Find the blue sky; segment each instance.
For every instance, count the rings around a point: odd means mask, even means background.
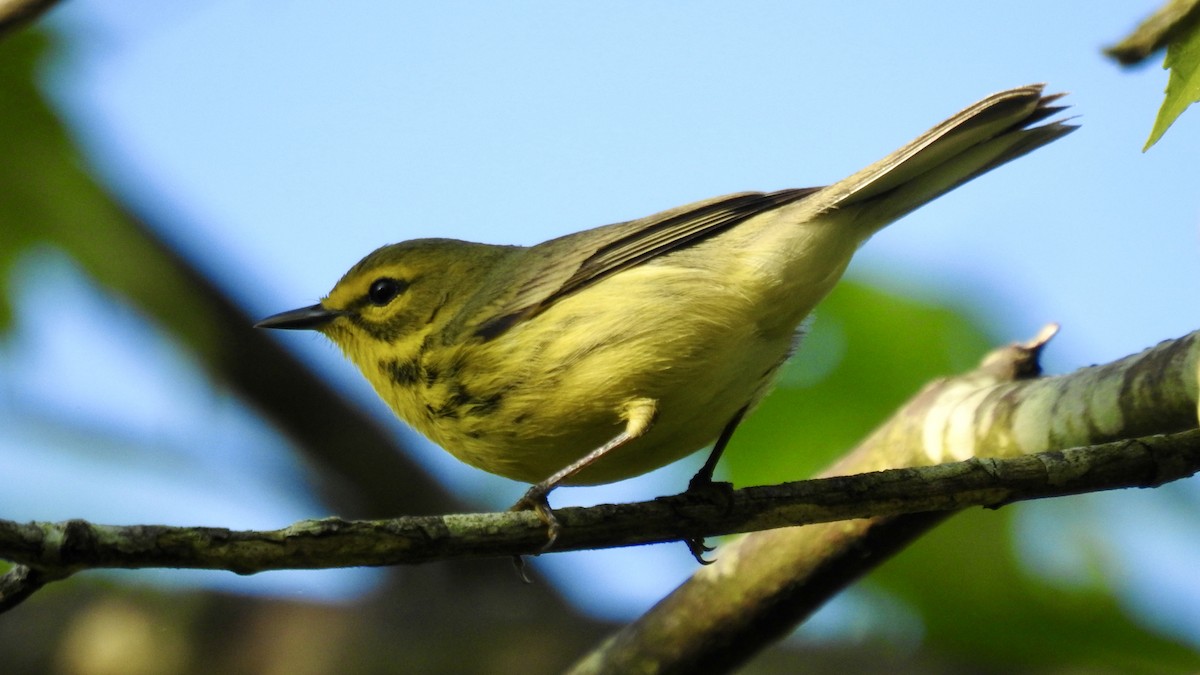
[[[1200,207],[1194,180],[1200,121],[1186,113],[1157,148],[1142,153],[1167,77],[1156,66],[1123,72],[1098,54],[1153,8],[1154,2],[1101,5],[1081,2],[745,3],[493,3],[145,2],[73,0],[48,17],[73,45],[45,73],[44,86],[110,185],[178,227],[166,235],[197,255],[253,312],[264,315],[315,301],[358,258],[381,244],[430,235],[521,245],[727,192],[825,184],[851,173],[988,92],[1037,81],[1066,92],[1083,130],[950,194],[878,235],[861,251],[848,276],[934,298],[965,295],[989,310],[1004,339],[1027,339],[1049,320],[1064,324],[1046,359],[1054,373],[1113,359],[1198,328]],[[21,517],[48,519],[78,515],[104,521],[164,520],[245,527],[275,525],[310,515],[311,505],[288,492],[287,448],[232,403],[197,382],[194,367],[130,314],[114,325],[111,304],[87,288],[66,261],[44,252],[49,281],[18,293],[22,320],[0,349],[0,373],[11,383],[0,399],[10,420],[26,406],[73,410],[85,428],[117,419],[135,430],[144,451],[113,447],[128,472],[197,497],[190,507],[164,493],[116,499],[82,490],[68,503],[46,504],[34,488],[0,502]],[[312,336],[283,337],[368,406],[380,406],[336,352]],[[496,506],[516,498],[520,486],[481,475],[430,448],[425,461],[452,485],[493,490]],[[40,385],[84,359],[121,371],[127,397],[83,383],[51,388]],[[243,460],[274,479],[239,513],[215,513],[240,486]],[[621,614],[659,597],[670,582],[649,574],[599,611]],[[180,487],[177,467],[147,461],[161,446],[178,446],[177,463],[226,479]],[[691,570],[685,552],[647,549],[636,554],[673,578]],[[95,333],[100,360],[51,335],[62,320]],[[0,431],[0,450],[57,443],[32,421],[26,432]],[[646,493],[648,482],[635,481],[603,491],[570,493],[582,503]],[[76,299],[74,316],[38,314],[49,292]],[[198,457],[189,444],[220,432],[221,457]],[[42,458],[27,470],[68,473],[78,454],[59,465]],[[561,578],[578,558],[542,563]],[[1200,559],[1193,545],[1179,564]]]
[[[852,10],[834,3],[805,7],[784,3],[676,3],[578,7],[548,3],[463,4],[356,3],[353,9],[322,3],[82,3],[58,9],[57,22],[79,38],[79,51],[53,71],[50,88],[117,187],[193,224],[178,236],[198,251],[219,247],[227,269],[240,279],[248,269],[261,279],[248,303],[267,311],[314,299],[353,262],[380,243],[431,235],[524,244],[725,192],[825,184],[871,161],[991,90],[1040,81],[1067,92],[1084,131],[948,197],[885,232],[864,250],[853,274],[873,277],[898,274],[913,287],[969,287],[1011,315],[1012,335],[1021,338],[1047,320],[1063,321],[1063,367],[1120,356],[1194,327],[1195,313],[1181,311],[1200,289],[1194,265],[1200,242],[1185,162],[1200,125],[1185,117],[1160,148],[1140,153],[1166,80],[1154,67],[1125,74],[1098,56],[1099,47],[1122,34],[1152,3],[1099,12],[1093,5],[1027,3],[992,8],[930,2]]]

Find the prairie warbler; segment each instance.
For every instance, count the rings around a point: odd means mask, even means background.
[[[739,421],[769,389],[774,375],[796,345],[799,325],[840,278],[855,250],[875,232],[923,204],[985,172],[1073,131],[1061,121],[1033,126],[1062,109],[1037,84],[996,93],[959,112],[880,161],[828,187],[724,195],[635,220],[577,232],[530,247],[488,245],[447,239],[421,239],[381,247],[353,266],[318,304],[268,317],[258,327],[318,330],[342,349],[399,417],[467,464],[534,485],[514,508],[534,508],[549,526],[551,542],[559,529],[545,497],[556,485],[612,482],[653,470],[715,442],[714,450],[692,485],[710,482],[718,457]]]

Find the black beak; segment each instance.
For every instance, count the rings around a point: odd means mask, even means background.
[[[330,310],[319,304],[279,313],[266,318],[256,323],[253,327],[262,328],[298,330],[312,330],[317,329],[341,315],[340,311]]]

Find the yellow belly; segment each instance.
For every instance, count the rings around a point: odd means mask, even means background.
[[[458,384],[436,383],[425,390],[427,410],[408,421],[459,459],[490,472],[527,482],[538,482],[618,435],[625,427],[621,414],[633,399],[654,399],[658,411],[649,432],[572,478],[574,484],[604,483],[638,475],[676,460],[710,444],[737,412],[762,396],[774,372],[792,347],[792,330],[765,335],[745,301],[731,302],[725,289],[713,287],[720,307],[691,298],[686,307],[671,296],[673,285],[665,276],[692,277],[692,270],[628,272],[573,297],[507,332],[502,338],[472,348],[469,360],[461,354],[443,353],[433,372],[457,372]],[[455,397],[461,404],[458,414],[431,415]],[[657,277],[651,285],[639,278],[649,274]],[[488,402],[472,408],[470,399]]]

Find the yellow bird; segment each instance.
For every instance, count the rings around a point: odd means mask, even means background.
[[[421,239],[380,247],[351,268],[319,304],[268,317],[258,327],[318,330],[340,347],[398,416],[464,462],[493,473],[534,484],[514,508],[534,508],[550,528],[551,542],[559,530],[546,497],[557,485],[606,483],[642,474],[716,443],[708,460],[691,485],[709,483],[721,452],[742,417],[762,398],[797,343],[799,325],[840,278],[857,248],[884,226],[964,182],[1075,130],[1061,121],[1034,126],[1062,109],[1051,104],[1062,95],[1043,96],[1041,84],[998,92],[966,108],[878,162],[828,187],[740,193],[705,200],[635,220],[577,232],[530,247],[489,245],[446,239]]]

